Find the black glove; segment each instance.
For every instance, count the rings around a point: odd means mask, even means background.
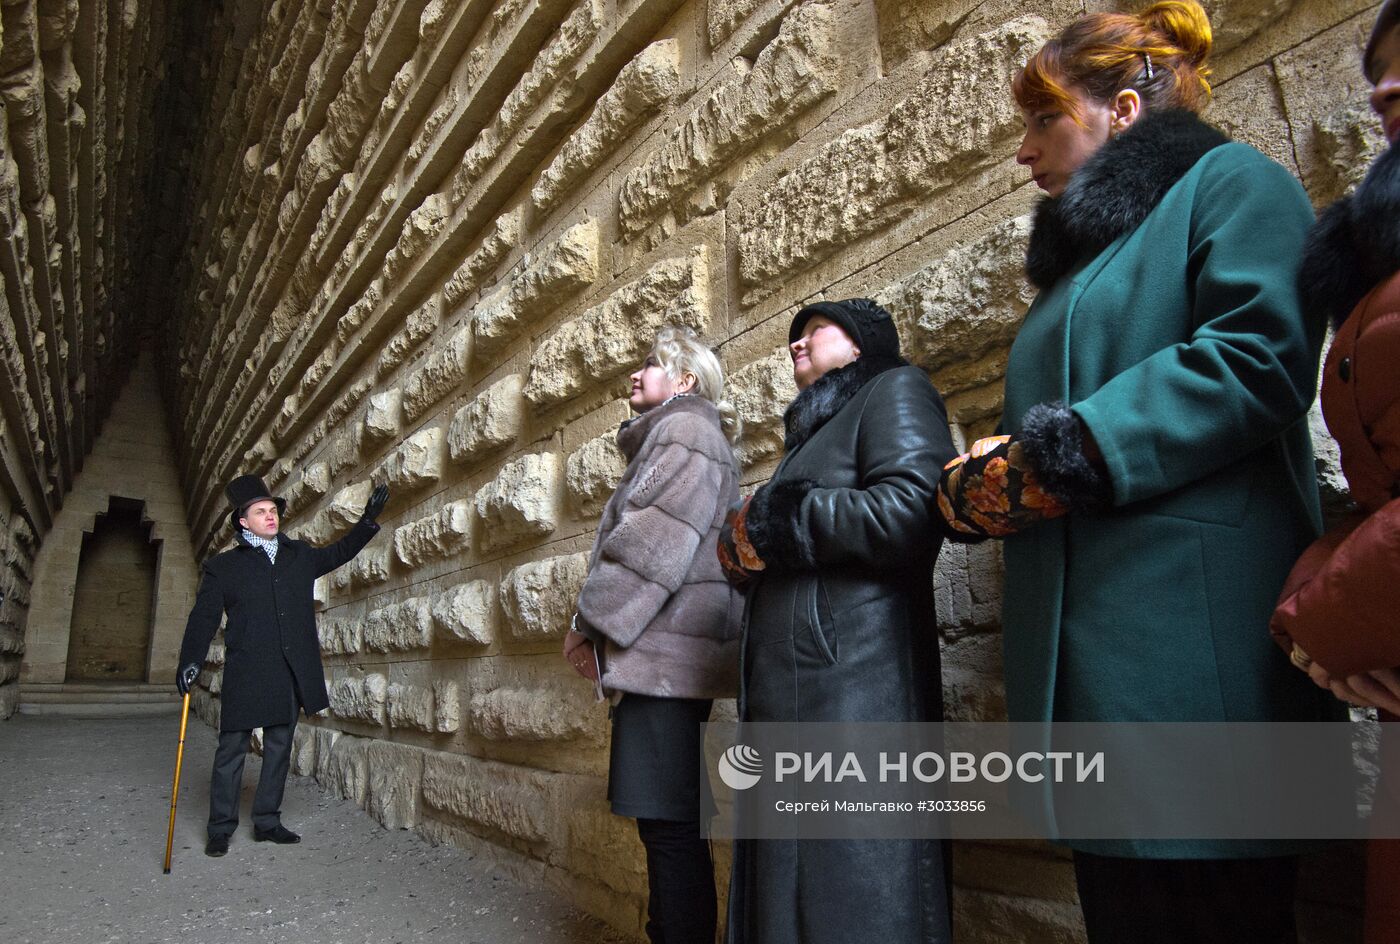
[[[196,663],[190,663],[181,668],[177,673],[177,677],[176,684],[178,692],[182,695],[187,694],[193,686],[199,674],[200,666]]]
[[[374,523],[386,505],[389,497],[388,486],[380,485],[375,487],[368,499],[362,514],[361,520]]]

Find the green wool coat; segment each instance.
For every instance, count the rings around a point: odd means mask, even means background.
[[[1068,258],[1037,297],[1010,352],[1005,393],[1004,432],[1016,433],[1027,410],[1038,403],[1064,400],[1091,431],[1103,454],[1112,488],[1111,508],[1070,513],[1005,540],[1004,651],[1008,709],[1012,721],[1221,721],[1320,720],[1337,716],[1336,702],[1297,671],[1269,636],[1268,621],[1290,566],[1321,528],[1307,410],[1313,397],[1322,329],[1304,322],[1294,285],[1297,264],[1313,214],[1302,188],[1285,169],[1242,143],[1205,147],[1174,182],[1150,180],[1154,166],[1123,168],[1110,143],[1075,178],[1083,196],[1141,204],[1141,223],[1100,235],[1107,248]],[[1071,844],[1103,854],[1184,857],[1280,853],[1278,846],[1131,842]]]

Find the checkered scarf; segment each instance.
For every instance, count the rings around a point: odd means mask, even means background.
[[[262,538],[246,528],[242,530],[242,537],[251,545],[262,549],[267,555],[271,563],[275,564],[278,547],[278,542],[276,537],[270,539]]]

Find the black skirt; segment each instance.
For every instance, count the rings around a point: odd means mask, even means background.
[[[712,700],[657,697],[626,692],[613,708],[608,795],[613,814],[632,818],[693,822],[714,815],[708,773],[701,765],[702,724],[709,720]]]

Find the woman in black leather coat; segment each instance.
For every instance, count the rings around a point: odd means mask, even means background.
[[[731,542],[720,553],[732,575],[749,583],[741,668],[740,717],[751,722],[912,722],[941,720],[943,703],[931,573],[939,547],[935,490],[944,464],[955,456],[942,400],[925,373],[900,358],[897,332],[888,313],[867,298],[807,305],[791,322],[790,343],[799,394],[785,413],[785,456],[772,478],[737,514]],[[844,944],[859,940],[895,944],[951,941],[943,848],[937,840],[739,840],[735,847],[728,938],[731,944]]]

